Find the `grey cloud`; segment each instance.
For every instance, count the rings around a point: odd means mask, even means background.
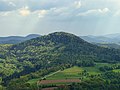
[[[63,31],[74,32],[75,34],[84,35],[87,33],[88,34],[100,34],[107,33],[118,32],[120,28],[119,23],[120,25],[118,15],[120,14],[119,7],[120,9],[120,4],[118,4],[118,2],[119,0],[93,0],[1,0],[0,3],[0,29],[1,33],[0,35],[18,35],[31,33],[35,33],[44,34],[55,31]],[[11,1],[11,5],[10,3]],[[13,2],[13,6],[12,4]],[[115,14],[116,12],[116,16]]]

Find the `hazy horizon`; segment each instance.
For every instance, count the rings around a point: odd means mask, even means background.
[[[92,0],[0,0],[0,37],[11,36],[25,36],[29,34],[38,34],[43,35],[58,31],[62,31],[72,33],[79,36],[92,35],[104,35],[109,34],[120,33],[120,24],[119,20],[120,16],[120,9],[119,11],[120,5],[120,1],[118,0]]]
[[[42,35],[40,36],[51,34],[49,33],[60,32],[64,32],[66,31],[56,31],[52,32],[45,34],[34,33],[30,33],[23,35],[12,35],[0,36],[1,37],[7,37],[16,36],[25,37],[29,35]],[[120,36],[120,33],[113,33],[107,34],[95,35],[90,34],[92,35],[89,34],[85,35],[78,35],[74,33],[70,32],[65,32],[68,33],[69,33],[73,34],[77,36],[101,36],[114,35],[119,34]]]

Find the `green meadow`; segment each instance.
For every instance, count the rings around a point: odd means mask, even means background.
[[[80,67],[76,66],[62,70],[63,71],[60,70],[56,72],[50,74],[43,77],[44,78],[47,80],[52,80],[67,79],[81,79],[81,73],[85,71],[90,75],[97,75],[105,72],[100,71],[99,68],[103,66],[110,66],[113,64],[103,63],[96,63],[96,65],[92,67]],[[28,81],[28,83],[32,84],[37,82],[38,81],[42,79],[40,78],[36,78],[38,79],[33,79]],[[111,70],[115,72],[120,72],[120,69],[114,69],[116,70]],[[84,79],[89,79],[85,77],[84,77]]]

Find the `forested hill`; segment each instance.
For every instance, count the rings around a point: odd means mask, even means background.
[[[56,32],[51,34],[35,38],[18,44],[7,47],[5,51],[4,52],[0,52],[0,60],[1,70],[0,74],[3,80],[4,85],[5,84],[8,84],[9,81],[15,78],[21,78],[19,77],[28,74],[32,72],[36,72],[40,70],[47,70],[47,72],[50,71],[49,69],[53,68],[55,69],[51,69],[54,71],[58,68],[60,68],[63,66],[65,67],[69,65],[75,66],[73,65],[84,66],[93,66],[94,64],[94,62],[106,62],[111,63],[120,62],[120,51],[115,49],[109,49],[100,47],[89,43],[85,41],[79,37],[72,34],[67,33],[63,32]],[[32,78],[37,76],[31,76]],[[44,73],[46,72],[42,72],[40,73]],[[34,74],[29,74],[32,75]]]
[[[91,44],[76,36],[72,34],[61,32],[57,32],[44,36],[40,37],[30,40],[27,41],[16,45],[12,46],[10,50],[10,53],[16,57],[19,62],[20,60],[20,62],[25,60],[36,63],[36,62],[40,62],[41,60],[45,62],[47,61],[52,62],[63,63],[67,62],[65,63],[71,62],[71,61],[75,63],[75,62],[83,60],[89,60],[100,61],[100,62],[104,61],[109,62],[113,62],[120,61],[120,51],[114,49],[110,49],[99,47],[95,45]]]

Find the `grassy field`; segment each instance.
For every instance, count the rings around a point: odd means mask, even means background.
[[[62,79],[70,79],[73,78],[71,79],[80,78],[80,73],[81,73],[85,70],[91,75],[103,73],[99,70],[99,67],[109,65],[111,64],[105,63],[95,63],[97,64],[93,67],[79,67],[75,66],[71,68],[67,69],[66,69],[55,74],[51,76],[46,78],[47,80],[51,80]]]
[[[55,74],[51,76],[46,78],[47,80],[51,80],[62,79],[71,79],[80,78],[80,77],[79,73],[83,71],[83,69],[76,66],[73,67],[68,69],[66,69]]]
[[[60,70],[55,72],[54,72],[44,76],[45,77],[35,79],[29,80],[28,83],[33,84],[38,82],[36,81],[38,81],[45,78],[52,76],[57,73],[61,71]]]
[[[109,66],[112,64],[104,63],[95,63],[97,64],[93,67],[80,67],[76,66],[66,69],[62,71],[58,70],[60,71],[55,72],[45,76],[46,77],[42,77],[47,79],[45,80],[54,80],[69,79],[80,79],[81,78],[80,74],[85,70],[88,71],[86,72],[90,74],[88,75],[94,75],[102,73],[104,73],[100,71],[99,68],[100,67],[105,66]],[[30,84],[35,83],[41,79],[42,78],[37,78],[39,79],[33,79],[28,82],[28,83],[32,83]],[[117,69],[115,70],[112,71],[119,72],[120,72],[120,69]]]
[[[110,66],[112,64],[104,63],[95,63],[97,64],[93,67],[82,67],[82,69],[87,71],[89,74],[93,75],[102,73],[99,69],[100,67],[105,66]]]
[[[112,71],[114,72],[120,72],[120,69],[116,69],[114,70]]]

